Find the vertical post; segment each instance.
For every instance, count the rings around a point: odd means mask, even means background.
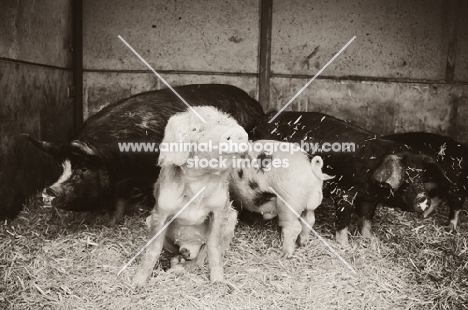
[[[259,101],[264,109],[268,107],[270,103],[270,86],[271,64],[271,44],[272,22],[272,16],[273,0],[261,0],[260,30],[259,62]]]
[[[446,19],[448,24],[448,35],[449,39],[447,55],[445,80],[449,83],[453,82],[454,78],[457,49],[458,42],[459,26],[461,18],[462,10],[462,0],[450,0],[445,4],[449,6],[448,7]]]
[[[450,83],[454,81],[456,59],[458,46],[459,25],[461,20],[462,8],[462,0],[450,0],[445,3],[447,7],[445,19],[447,24],[448,36],[449,41],[448,45],[445,78],[445,82]],[[458,126],[457,122],[458,118],[458,111],[460,98],[456,94],[452,94],[448,128],[448,135],[455,139],[458,139]]]
[[[73,43],[73,76],[74,90],[73,113],[73,127],[75,131],[83,122],[83,5],[82,0],[73,0],[72,7],[72,33]]]

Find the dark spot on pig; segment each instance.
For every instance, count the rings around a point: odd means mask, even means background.
[[[259,170],[264,171],[266,167],[267,169],[268,167],[267,163],[268,164],[269,163],[271,164],[272,159],[272,155],[267,155],[266,153],[262,152],[257,156],[257,160],[259,165]]]
[[[152,27],[152,28],[156,28],[157,26],[153,24]]]
[[[250,180],[249,180],[248,184],[250,188],[254,190],[258,188],[259,186],[257,182]]]
[[[243,39],[237,36],[232,36],[227,39],[231,42],[235,43],[239,43],[243,41]]]
[[[244,172],[242,171],[244,170],[240,169],[238,171],[238,175],[241,180],[243,177]]]
[[[259,192],[257,193],[256,193],[253,199],[253,204],[256,206],[261,206],[274,198],[276,198],[276,195],[272,193],[268,192]]]
[[[183,18],[180,17],[177,19],[181,20]]]

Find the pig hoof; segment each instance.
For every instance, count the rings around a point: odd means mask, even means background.
[[[447,227],[447,231],[449,232],[456,233],[458,232],[457,225],[456,225],[452,222],[451,221]]]
[[[422,214],[422,218],[425,219],[429,217],[431,215],[432,211],[431,209],[427,209],[429,210],[425,210]]]
[[[223,268],[216,268],[216,269],[212,269],[210,273],[210,281],[214,283],[215,282],[223,282],[224,278]]]
[[[146,277],[138,275],[136,275],[133,279],[132,283],[135,287],[139,288],[144,286],[146,282]]]
[[[309,235],[299,235],[298,238],[297,242],[300,247],[302,247],[306,246],[309,242]]]
[[[350,246],[348,241],[347,230],[342,230],[344,231],[338,231],[335,236],[336,242],[344,248],[349,248]]]
[[[283,249],[282,253],[281,258],[285,258],[288,259],[292,258],[294,251],[295,250],[287,249]]]
[[[110,220],[109,222],[109,226],[115,226],[122,223],[123,222],[123,218],[118,218],[113,216]]]
[[[361,232],[362,236],[365,238],[371,239],[373,236],[372,232],[368,229],[363,229]]]

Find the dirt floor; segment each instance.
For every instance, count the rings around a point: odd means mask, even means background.
[[[117,272],[146,242],[145,211],[135,212],[125,218],[125,223],[116,227],[106,227],[108,216],[104,213],[73,213],[53,210],[30,203],[14,221],[4,221],[0,226],[0,309],[146,309],[151,307],[163,309],[442,309],[468,309],[468,215],[462,212],[460,232],[455,234],[446,232],[444,225],[447,220],[447,211],[443,209],[424,221],[416,214],[380,207],[375,220],[375,239],[367,240],[356,234],[350,237],[351,249],[343,250],[333,242],[334,226],[334,212],[326,205],[319,207],[315,229],[359,272],[356,277],[312,234],[309,246],[296,250],[294,258],[287,260],[280,258],[280,235],[276,221],[238,224],[235,237],[225,259],[225,283],[210,284],[206,267],[182,274],[175,274],[163,271],[168,262],[168,255],[163,255],[161,264],[155,268],[153,276],[143,289],[133,289],[130,282],[138,264],[139,258],[118,277]]]

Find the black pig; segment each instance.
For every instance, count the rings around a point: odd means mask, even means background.
[[[138,203],[152,207],[154,203],[152,196],[153,186],[159,174],[159,169],[156,164],[158,160],[159,152],[123,152],[119,150],[118,142],[153,142],[157,144],[162,141],[165,127],[169,118],[176,113],[187,110],[187,106],[168,88],[139,94],[110,105],[88,119],[76,133],[70,142],[60,143],[41,141],[28,137],[36,146],[52,155],[63,164],[64,172],[57,182],[44,190],[44,195],[53,198],[52,204],[59,208],[72,211],[81,211],[94,210],[106,207],[115,209],[111,224],[121,222],[126,204]],[[213,106],[232,116],[249,132],[264,115],[261,105],[244,91],[234,86],[218,84],[201,84],[176,87],[174,88],[191,106]]]
[[[320,153],[324,161],[323,173],[336,176],[324,185],[324,195],[333,199],[335,205],[337,222],[336,240],[341,244],[348,245],[348,227],[351,220],[352,211],[354,208],[358,216],[362,235],[366,237],[371,237],[371,222],[375,212],[377,204],[381,202],[401,207],[407,210],[421,212],[427,208],[430,202],[422,181],[422,171],[435,164],[437,170],[441,170],[433,158],[413,152],[403,145],[393,141],[385,140],[366,130],[325,114],[313,112],[283,112],[272,123],[268,123],[269,118],[253,130],[253,139],[274,139],[283,141],[294,142],[304,141],[316,143],[324,147],[316,150],[310,148],[305,150],[310,154]],[[331,151],[332,143],[340,143],[335,145],[335,151]]]
[[[468,148],[456,141],[448,137],[432,133],[416,132],[383,136],[383,138],[402,143],[419,152],[433,157],[444,170],[446,174],[453,183],[449,182],[433,171],[427,171],[425,178],[425,186],[431,197],[431,203],[429,208],[423,212],[426,218],[440,203],[444,201],[448,202],[450,210],[449,226],[450,230],[456,230],[459,219],[459,215],[468,194]]]

